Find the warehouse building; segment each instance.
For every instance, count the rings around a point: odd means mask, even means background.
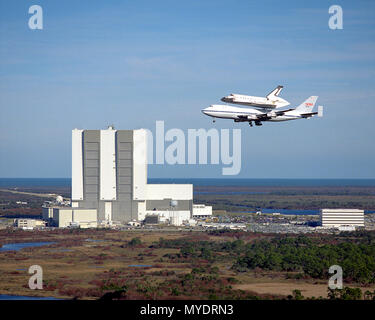
[[[14,227],[26,230],[31,230],[35,228],[41,228],[45,227],[46,224],[45,221],[37,219],[24,219],[20,218],[18,219],[14,219],[13,223]]]
[[[43,219],[47,224],[48,226],[57,227],[77,227],[84,228],[97,227],[97,209],[89,209],[75,208],[64,206],[65,207],[57,206],[46,206],[42,208],[42,215]]]
[[[320,216],[321,223],[322,227],[327,228],[335,228],[356,227],[364,227],[364,210],[354,209],[321,209]]]

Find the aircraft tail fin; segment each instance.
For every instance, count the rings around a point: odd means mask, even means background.
[[[318,98],[318,96],[311,96],[301,104],[295,109],[297,111],[301,114],[307,113],[311,113],[312,109],[313,109]]]
[[[271,99],[278,96],[282,90],[283,88],[284,87],[280,85],[278,86],[266,96],[268,98],[266,99]]]

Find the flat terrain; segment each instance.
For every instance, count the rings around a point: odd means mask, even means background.
[[[254,292],[261,295],[273,294],[276,295],[286,296],[290,295],[292,291],[296,289],[300,290],[303,296],[307,298],[312,298],[327,297],[327,283],[320,284],[318,283],[291,282],[276,282],[263,282],[246,284],[242,284],[234,285],[234,289],[237,289]],[[375,286],[366,286],[364,287],[360,287],[363,293],[368,290],[374,291]]]
[[[54,232],[30,232],[16,231],[10,234],[5,231],[0,232],[0,243],[29,242],[57,242],[54,244],[41,247],[27,248],[17,251],[6,251],[0,252],[0,294],[7,294],[49,296],[64,298],[71,298],[77,296],[83,296],[87,294],[86,298],[97,298],[105,293],[87,292],[91,289],[96,290],[98,286],[94,282],[106,277],[111,270],[115,270],[123,275],[135,278],[139,277],[144,278],[147,273],[162,269],[156,263],[163,255],[172,250],[154,250],[151,255],[147,246],[158,240],[161,235],[154,233],[139,233],[102,230],[103,231],[89,230],[83,231],[75,230],[71,233],[67,230],[58,230]],[[35,264],[43,267],[45,289],[37,291],[30,290],[27,286],[29,276],[26,272],[30,266]],[[120,247],[136,236],[142,237],[144,244],[134,247]],[[178,265],[171,266],[165,265],[166,269],[180,272],[185,269]],[[154,265],[154,268],[130,267],[135,264]],[[166,239],[175,238],[174,234],[162,233]]]
[[[69,230],[25,231],[8,229],[9,219],[19,217],[40,217],[43,201],[55,199],[48,194],[59,194],[67,198],[71,188],[61,187],[27,187],[14,190],[0,190],[0,244],[27,242],[54,242],[47,246],[26,248],[19,251],[0,251],[0,294],[51,296],[61,298],[95,299],[116,293],[122,299],[285,299],[297,288],[306,297],[327,297],[327,275],[319,273],[323,265],[325,270],[336,257],[333,246],[340,242],[360,243],[367,248],[353,247],[353,254],[345,260],[351,273],[346,284],[352,287],[360,286],[360,281],[372,284],[361,287],[364,291],[369,288],[374,292],[373,281],[375,274],[374,257],[366,256],[366,252],[372,255],[374,243],[371,237],[367,240],[366,236],[341,237],[324,235],[308,235],[315,244],[316,261],[309,259],[309,252],[298,252],[300,259],[294,259],[292,254],[287,256],[275,246],[273,254],[268,250],[261,252],[262,246],[252,250],[250,245],[255,241],[272,241],[280,236],[261,233],[242,232],[222,233],[193,232],[172,230],[159,231],[135,230],[124,231],[99,229],[95,230]],[[195,203],[204,203],[212,206],[225,217],[233,215],[233,221],[251,223],[252,219],[234,218],[237,213],[245,211],[254,212],[257,208],[294,209],[318,209],[322,207],[352,207],[375,210],[375,187],[277,187],[217,186],[203,187],[194,187]],[[35,263],[43,268],[44,289],[36,291],[28,289],[28,268]],[[324,252],[327,263],[322,265],[316,246],[332,245]],[[300,246],[296,243],[286,246],[287,252],[291,253]],[[340,251],[343,258],[346,251],[344,246]],[[253,219],[269,219],[265,216]],[[236,248],[238,239],[242,243]],[[290,239],[298,236],[289,234]],[[362,260],[356,260],[357,253]],[[314,268],[319,270],[314,276]],[[18,204],[19,200],[27,204]]]
[[[0,251],[0,294],[54,297],[68,299],[97,299],[105,295],[117,293],[123,299],[284,299],[295,289],[299,289],[305,297],[327,297],[327,279],[314,280],[310,276],[298,280],[291,277],[292,272],[273,271],[257,269],[240,272],[233,268],[236,259],[242,255],[237,249],[219,249],[234,244],[240,239],[246,245],[260,240],[271,241],[275,235],[244,233],[216,233],[165,231],[150,231],[82,230],[24,231],[22,230],[0,230],[0,244],[27,242],[55,242],[47,246],[28,248],[17,251]],[[43,290],[32,290],[28,288],[28,267],[36,264],[43,268]],[[371,285],[362,290],[370,288],[375,291],[375,286]],[[327,241],[335,241],[330,235]],[[321,240],[316,236],[310,236],[316,240]],[[349,286],[359,286],[352,282]]]
[[[355,208],[367,210],[375,210],[375,187],[260,187],[232,186],[218,187],[211,186],[207,187],[194,187],[195,197],[195,202],[213,205],[216,210],[224,210],[232,212],[241,211],[255,211],[259,208],[278,209],[311,209],[318,210],[322,208]]]
[[[355,208],[367,210],[375,210],[375,187],[282,187],[227,186],[194,186],[194,202],[212,205],[215,211],[230,212],[254,212],[261,208],[274,209],[289,209],[294,210],[309,209],[318,210],[322,208]],[[0,216],[12,218],[21,217],[37,217],[41,215],[42,211],[41,207],[44,201],[56,199],[51,194],[57,194],[69,199],[71,191],[69,187],[62,187],[40,186],[38,187],[0,188]],[[27,202],[27,204],[17,204],[17,200]]]

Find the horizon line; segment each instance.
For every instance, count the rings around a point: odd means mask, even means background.
[[[160,177],[150,177],[146,179],[223,179],[230,180],[228,179],[237,180],[242,180],[246,179],[259,180],[259,179],[264,180],[315,180],[375,180],[375,177],[371,178],[258,178],[244,177],[240,178],[228,177],[222,177],[218,178],[214,177],[178,177],[174,178]],[[0,177],[0,179],[71,179],[71,177]]]

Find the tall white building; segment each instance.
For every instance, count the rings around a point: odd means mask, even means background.
[[[345,226],[364,227],[364,210],[354,209],[321,209],[320,217],[322,226],[328,228],[337,228]]]
[[[135,220],[143,220],[147,214],[156,214],[169,218],[177,216],[184,220],[190,219],[192,214],[193,192],[193,184],[147,184],[147,133],[145,129],[133,130],[117,130],[110,127],[105,130],[85,130],[73,129],[72,134],[72,206],[75,212],[79,213],[79,209],[97,209],[97,222],[127,222]],[[171,200],[177,200],[175,206],[171,206]]]

